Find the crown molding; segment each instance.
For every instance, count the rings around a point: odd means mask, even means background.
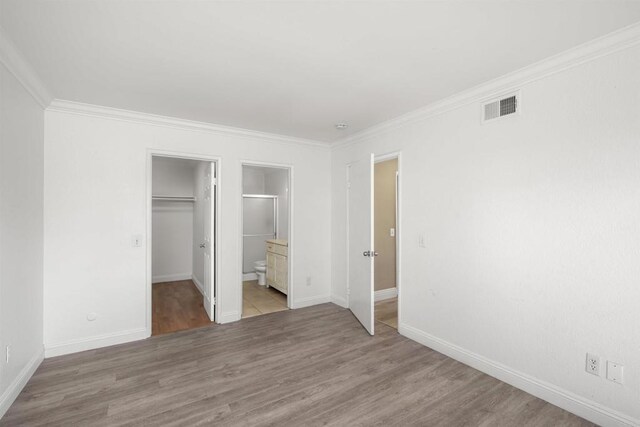
[[[308,139],[270,133],[208,123],[152,114],[96,105],[64,100],[54,99],[50,104],[46,111],[63,112],[142,124],[167,127],[184,130],[209,132],[229,136],[233,136],[260,140],[275,143],[300,145],[313,147],[327,150],[331,149],[329,143],[324,143]]]
[[[1,26],[0,28],[0,61],[7,69],[20,83],[41,107],[44,109],[48,107],[53,98],[36,73],[11,40],[7,36]]]
[[[640,23],[636,23],[613,32],[507,74],[430,104],[424,107],[372,126],[335,142],[331,144],[332,150],[344,148],[363,141],[380,133],[389,131],[451,111],[472,103],[481,101],[500,94],[513,91],[525,85],[552,75],[636,45],[640,42]]]

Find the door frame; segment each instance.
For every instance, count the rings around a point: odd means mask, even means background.
[[[402,151],[394,151],[377,155],[374,151],[374,164],[380,162],[396,158],[398,162],[396,178],[397,185],[396,192],[396,284],[398,304],[398,332],[402,321],[402,261],[402,236],[403,232],[402,217]],[[348,186],[349,180],[349,169],[353,161],[346,164],[346,181],[347,185],[346,198],[346,253],[349,254],[350,247],[349,230],[350,211],[349,200],[349,190]],[[350,264],[349,257],[347,257],[346,274],[346,281],[347,285],[346,294],[346,306],[350,308],[350,277],[349,279]],[[375,289],[374,292],[374,311],[375,313]],[[372,248],[375,250],[375,243]],[[371,214],[373,215],[373,205]]]
[[[288,282],[287,305],[288,309],[294,309],[294,294],[295,292],[293,284],[294,258],[293,242],[294,238],[294,212],[293,208],[294,204],[294,168],[293,164],[257,161],[253,160],[239,160],[239,175],[240,175],[238,192],[239,196],[240,211],[239,232],[239,248],[238,259],[240,283],[238,287],[239,303],[238,311],[242,319],[243,303],[243,239],[242,224],[244,212],[243,211],[243,166],[251,166],[280,169],[284,169],[288,171],[288,204],[287,208],[288,212],[288,256]]]
[[[152,333],[152,272],[152,211],[153,207],[152,200],[152,173],[153,157],[160,157],[192,160],[216,163],[216,185],[215,198],[210,199],[214,202],[215,209],[211,209],[214,216],[214,221],[212,229],[214,246],[213,259],[214,264],[213,287],[212,292],[214,300],[214,319],[211,323],[217,323],[220,315],[219,268],[219,244],[221,187],[222,158],[219,156],[200,153],[185,152],[181,152],[157,149],[147,149],[146,203],[146,280],[147,284],[146,289],[146,333],[149,338]]]

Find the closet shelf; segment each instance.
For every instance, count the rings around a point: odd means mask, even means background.
[[[192,196],[159,196],[153,195],[152,198],[153,201],[165,201],[184,202],[195,202],[196,198]]]

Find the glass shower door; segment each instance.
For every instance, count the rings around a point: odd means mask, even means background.
[[[266,240],[277,238],[277,196],[265,195],[243,195],[243,273],[254,273],[254,262],[266,259]]]

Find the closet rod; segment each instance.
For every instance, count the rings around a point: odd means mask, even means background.
[[[190,202],[194,202],[196,201],[195,197],[179,196],[152,196],[152,200],[163,201],[171,201]]]

